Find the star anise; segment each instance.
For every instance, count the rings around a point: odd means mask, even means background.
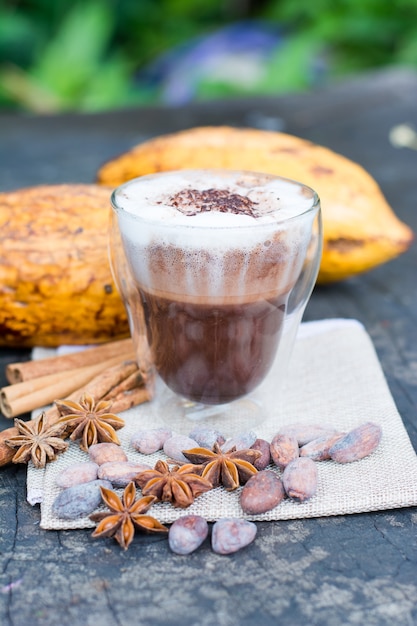
[[[191,463],[204,466],[201,476],[211,482],[214,488],[222,484],[229,492],[246,483],[252,475],[256,474],[257,471],[253,464],[261,455],[260,451],[252,449],[237,450],[234,448],[227,452],[223,452],[218,443],[215,443],[212,450],[200,447],[182,451],[184,455]]]
[[[66,426],[67,433],[71,433],[70,438],[73,441],[81,439],[80,446],[81,450],[87,451],[91,445],[103,442],[112,442],[117,444],[121,444],[115,432],[126,424],[124,420],[116,415],[109,412],[112,402],[101,400],[96,403],[93,397],[88,394],[83,394],[78,403],[68,400],[57,400],[55,403],[61,416],[57,423]]]
[[[15,418],[14,423],[20,434],[6,439],[5,442],[9,447],[18,449],[12,460],[15,463],[26,463],[31,459],[35,468],[43,468],[48,461],[52,461],[56,459],[58,453],[65,451],[68,447],[68,443],[64,442],[65,434],[65,429],[62,425],[56,424],[49,426],[46,421],[45,413],[41,413],[37,418],[25,422],[25,421]]]
[[[135,528],[141,530],[148,532],[168,532],[168,528],[152,517],[145,514],[156,500],[156,497],[150,496],[143,497],[135,502],[136,492],[136,488],[134,482],[130,482],[126,487],[121,499],[113,490],[102,487],[100,488],[103,500],[110,510],[110,512],[100,512],[90,515],[90,519],[95,522],[99,522],[95,530],[92,535],[94,537],[114,537],[121,547],[126,550],[134,538]]]
[[[143,495],[153,495],[159,500],[165,502],[170,502],[176,507],[185,508],[191,505],[196,497],[212,489],[212,484],[206,479],[196,473],[196,467],[191,463],[180,466],[176,465],[170,468],[167,462],[159,460],[156,464],[154,469],[146,470],[142,472],[136,477],[135,482],[141,487]]]

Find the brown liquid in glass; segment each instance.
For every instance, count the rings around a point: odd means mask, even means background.
[[[285,311],[287,296],[283,295],[270,299],[261,299],[247,303],[221,305],[188,303],[161,297],[139,290],[143,304],[149,344],[154,357],[157,371],[169,388],[183,397],[206,404],[220,404],[227,403],[248,394],[261,383],[272,365],[280,338]]]

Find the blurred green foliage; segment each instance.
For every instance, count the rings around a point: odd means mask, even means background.
[[[252,0],[214,0],[199,2],[187,0],[0,0],[0,107],[41,112],[72,110],[97,110],[158,102],[160,98],[158,87],[141,85],[135,78],[136,73],[164,52],[225,25],[241,20],[262,19],[281,26],[288,35],[283,42],[269,57],[260,76],[251,84],[239,85],[208,77],[201,81],[197,91],[197,98],[223,97],[245,93],[275,93],[308,88],[309,82],[307,67],[312,58],[325,60],[327,81],[335,77],[383,66],[404,65],[417,68],[417,0]]]

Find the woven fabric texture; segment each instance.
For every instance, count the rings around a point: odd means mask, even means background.
[[[319,480],[317,493],[308,502],[300,503],[286,499],[274,509],[261,515],[245,515],[240,507],[239,498],[241,488],[233,492],[217,488],[197,498],[191,507],[184,509],[174,508],[170,503],[156,503],[149,512],[163,523],[169,523],[186,514],[198,514],[211,521],[224,517],[238,517],[261,521],[339,515],[411,506],[417,504],[417,458],[387,385],[371,340],[362,325],[352,320],[326,320],[303,324],[296,342],[281,402],[261,423],[250,425],[257,435],[270,441],[283,425],[295,422],[331,424],[342,431],[347,431],[367,421],[381,424],[383,436],[378,449],[366,459],[343,465],[331,461],[317,462]],[[94,527],[88,517],[65,521],[54,516],[52,506],[60,490],[55,484],[56,477],[65,467],[88,460],[88,454],[80,450],[77,443],[71,443],[68,451],[41,470],[28,465],[28,501],[32,504],[41,502],[41,527],[45,529],[70,529]],[[167,457],[161,452],[146,456],[139,453],[130,446],[130,438],[136,430],[169,425],[169,414],[162,417],[149,402],[121,414],[127,425],[117,433],[129,460],[139,460],[153,466],[157,459]],[[234,424],[217,425],[226,437],[237,431],[247,429],[247,423],[240,424],[237,416]],[[274,393],[272,384],[268,393]]]

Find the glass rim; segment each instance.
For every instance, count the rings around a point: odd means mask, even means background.
[[[311,213],[317,212],[321,208],[319,195],[313,188],[308,185],[297,180],[275,174],[267,173],[253,170],[239,169],[201,168],[187,169],[178,170],[169,170],[156,172],[133,178],[120,184],[112,191],[110,199],[112,208],[116,214],[121,213],[134,222],[157,226],[160,228],[201,230],[199,229],[218,231],[231,230],[271,228],[280,224],[284,224],[301,218]],[[311,192],[311,205],[298,213],[287,217],[279,218],[269,222],[256,222],[249,224],[224,225],[190,224],[167,222],[137,215],[125,209],[117,203],[117,195],[132,184],[136,184],[143,180],[155,179],[167,175],[172,175],[188,172],[198,172],[202,173],[209,172],[213,174],[231,175],[244,174],[261,176],[265,179],[284,181],[305,189]]]

